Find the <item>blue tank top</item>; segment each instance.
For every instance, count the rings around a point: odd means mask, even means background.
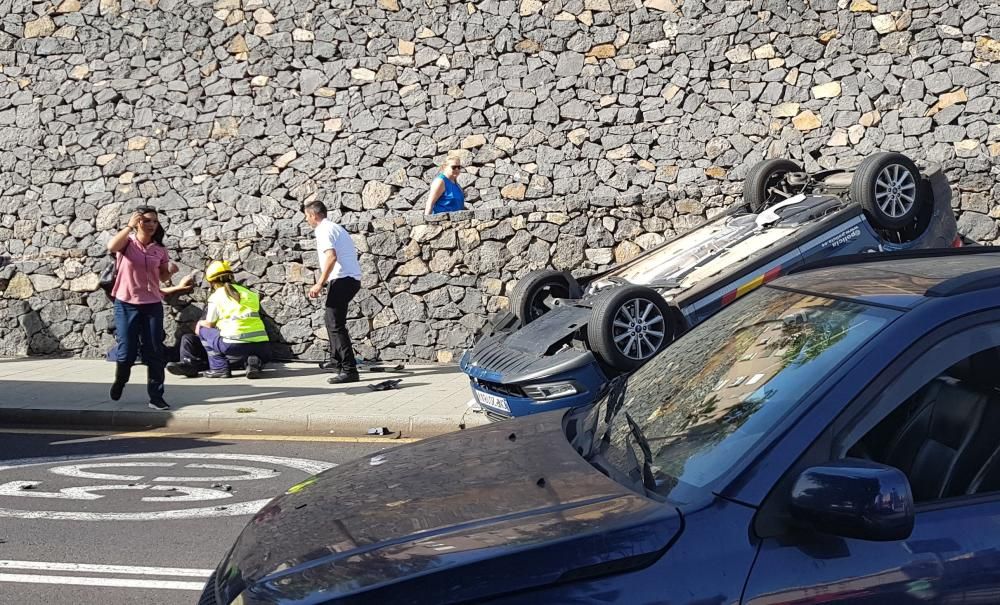
[[[464,194],[458,184],[452,181],[443,174],[439,174],[436,178],[442,179],[445,187],[442,194],[435,203],[432,209],[432,214],[448,212],[460,211],[465,209],[464,202]]]

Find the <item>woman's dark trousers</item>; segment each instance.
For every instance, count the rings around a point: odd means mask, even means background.
[[[116,331],[118,349],[115,382],[122,384],[128,383],[132,366],[141,348],[143,362],[147,367],[147,392],[151,400],[162,399],[164,391],[164,374],[165,362],[163,317],[163,308],[162,303],[136,305],[116,299],[114,303]]]

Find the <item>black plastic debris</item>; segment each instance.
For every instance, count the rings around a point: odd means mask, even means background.
[[[386,427],[374,427],[368,429],[367,434],[370,435],[379,435],[379,436],[391,434],[392,432]]]
[[[368,385],[368,388],[373,391],[384,391],[389,390],[398,389],[402,379],[390,379],[377,383]]]
[[[377,365],[371,366],[367,368],[369,372],[383,372],[400,371],[405,369],[405,365],[401,363],[390,366],[386,365]]]

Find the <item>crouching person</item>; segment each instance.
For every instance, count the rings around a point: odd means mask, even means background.
[[[260,316],[259,295],[237,283],[228,261],[213,261],[206,271],[206,278],[214,291],[209,298],[204,318],[196,324],[196,337],[187,334],[182,338],[179,363],[169,364],[167,368],[171,373],[194,377],[207,365],[208,369],[200,372],[200,376],[212,378],[227,378],[231,376],[231,365],[246,367],[246,377],[252,379],[260,377],[263,365],[270,357],[270,347],[264,324]]]

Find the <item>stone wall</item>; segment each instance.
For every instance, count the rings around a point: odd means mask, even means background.
[[[94,289],[107,237],[139,202],[162,209],[176,256],[186,268],[200,268],[213,256],[237,261],[247,283],[263,291],[285,354],[318,357],[322,324],[317,305],[302,296],[316,261],[299,210],[304,201],[322,199],[356,235],[369,276],[351,328],[368,356],[446,358],[467,343],[488,312],[503,305],[510,280],[543,263],[588,271],[652,242],[736,201],[747,168],[763,157],[790,156],[809,169],[853,166],[874,150],[898,150],[947,167],[963,232],[984,242],[996,239],[1000,167],[1000,5],[972,0],[706,0],[540,0],[461,2],[442,0],[56,0],[0,0],[0,354],[47,353],[103,354],[110,342],[108,303]],[[460,180],[478,214],[428,224],[408,210],[420,207],[429,181],[448,151],[462,156],[468,168]],[[197,306],[175,301],[167,338],[197,315]]]

